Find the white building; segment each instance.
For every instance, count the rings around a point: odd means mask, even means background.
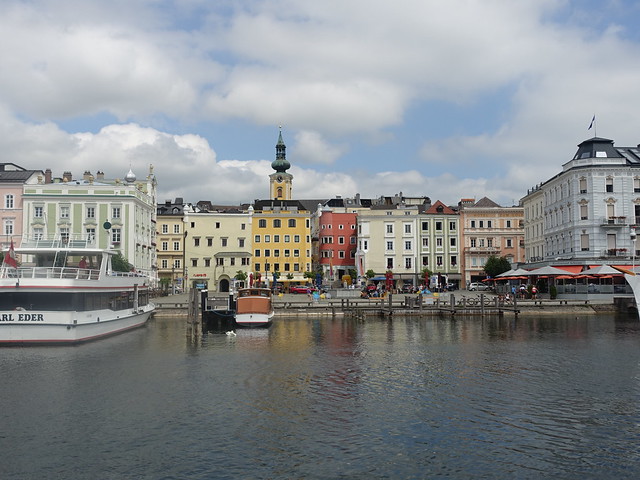
[[[640,216],[640,147],[615,147],[612,140],[594,137],[579,144],[577,152],[571,160],[563,165],[562,172],[538,186],[522,199],[522,206],[531,213],[529,227],[536,223],[536,206],[542,193],[543,210],[544,246],[542,258],[546,263],[568,262],[582,264],[609,262],[624,263],[630,261],[633,246],[630,239],[631,229],[635,227]],[[538,252],[533,247],[539,238],[538,231],[525,229],[525,240],[528,252]]]

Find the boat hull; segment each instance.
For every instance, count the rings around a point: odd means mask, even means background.
[[[633,292],[636,304],[636,308],[637,308],[640,315],[640,275],[634,275],[625,273],[624,276],[626,280],[630,286]]]
[[[106,310],[75,312],[45,311],[22,311],[0,312],[0,345],[39,345],[72,344],[92,341],[125,332],[145,325],[154,310],[154,305],[150,304],[140,308],[117,311]]]
[[[236,313],[235,322],[237,327],[246,328],[261,328],[268,327],[272,324],[274,312],[268,313],[248,313],[240,314]]]

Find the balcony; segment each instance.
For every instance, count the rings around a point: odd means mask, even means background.
[[[627,218],[628,217],[622,216],[611,216],[607,217],[604,217],[601,221],[601,225],[604,226],[610,226],[608,227],[614,226],[621,227],[626,226],[628,225]]]
[[[610,249],[606,249],[602,251],[602,257],[621,257],[628,258],[629,254],[628,249],[624,248],[614,248]]]

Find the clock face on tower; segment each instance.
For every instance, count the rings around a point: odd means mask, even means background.
[[[283,177],[281,176],[277,176],[276,180],[278,181],[276,182],[281,182],[283,181]]]

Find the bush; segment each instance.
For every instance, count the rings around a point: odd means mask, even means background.
[[[549,289],[550,294],[550,298],[553,299],[557,298],[557,289],[555,285],[551,285]]]

